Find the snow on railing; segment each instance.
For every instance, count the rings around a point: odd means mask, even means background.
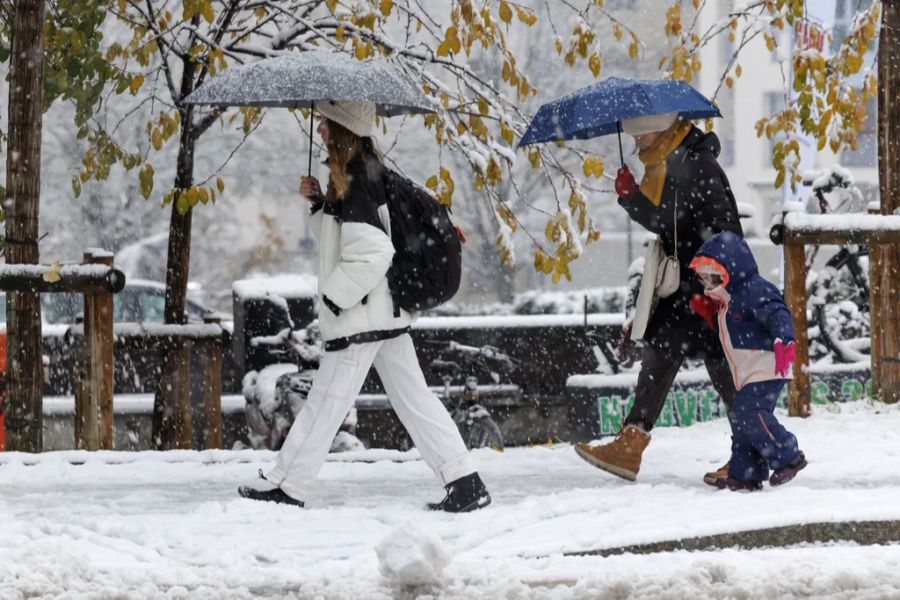
[[[900,215],[854,214],[810,214],[798,212],[787,212],[773,220],[770,237],[775,244],[850,244],[895,243],[900,241]]]

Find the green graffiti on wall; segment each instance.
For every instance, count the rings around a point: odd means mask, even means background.
[[[715,390],[708,386],[685,386],[674,389],[668,394],[661,413],[656,423],[655,427],[686,426],[725,417],[726,411],[724,406]],[[857,372],[850,373],[833,373],[814,379],[811,385],[811,400],[813,404],[823,405],[832,402],[854,401],[871,396],[872,382],[867,373]],[[601,435],[615,434],[621,428],[625,417],[630,411],[634,402],[634,394],[625,395],[613,393],[602,393],[607,390],[598,389],[596,399],[596,416],[599,421]],[[787,398],[786,386],[778,402],[779,407],[784,408]]]

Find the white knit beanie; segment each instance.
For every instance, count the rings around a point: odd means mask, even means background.
[[[649,115],[628,119],[622,121],[622,127],[624,132],[632,136],[638,136],[667,130],[675,123],[678,117],[678,112],[670,112],[666,113]]]
[[[371,136],[374,126],[376,111],[376,104],[369,102],[347,101],[329,101],[316,102],[315,108],[325,117],[339,124],[360,137],[367,137]]]

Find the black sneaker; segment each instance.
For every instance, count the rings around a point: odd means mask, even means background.
[[[447,493],[443,500],[438,503],[428,503],[428,509],[453,513],[470,512],[488,506],[491,502],[491,498],[478,473],[474,473],[456,480],[445,486]]]
[[[238,487],[238,492],[241,497],[256,500],[297,506],[304,507],[304,502],[291,497],[279,488],[274,488],[270,490],[260,490],[245,486]]]
[[[800,470],[804,469],[808,464],[802,450],[791,462],[774,471],[769,480],[771,486],[777,486],[782,485],[792,480]]]

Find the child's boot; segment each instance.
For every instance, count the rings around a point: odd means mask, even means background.
[[[740,480],[730,476],[726,476],[725,478],[718,479],[716,485],[720,489],[728,489],[732,491],[747,491],[749,492],[762,490],[763,485],[761,481],[750,481]]]
[[[792,461],[780,468],[774,471],[769,480],[771,486],[777,486],[782,485],[792,480],[797,474],[801,470],[807,466],[807,462],[804,454],[801,450]]]

